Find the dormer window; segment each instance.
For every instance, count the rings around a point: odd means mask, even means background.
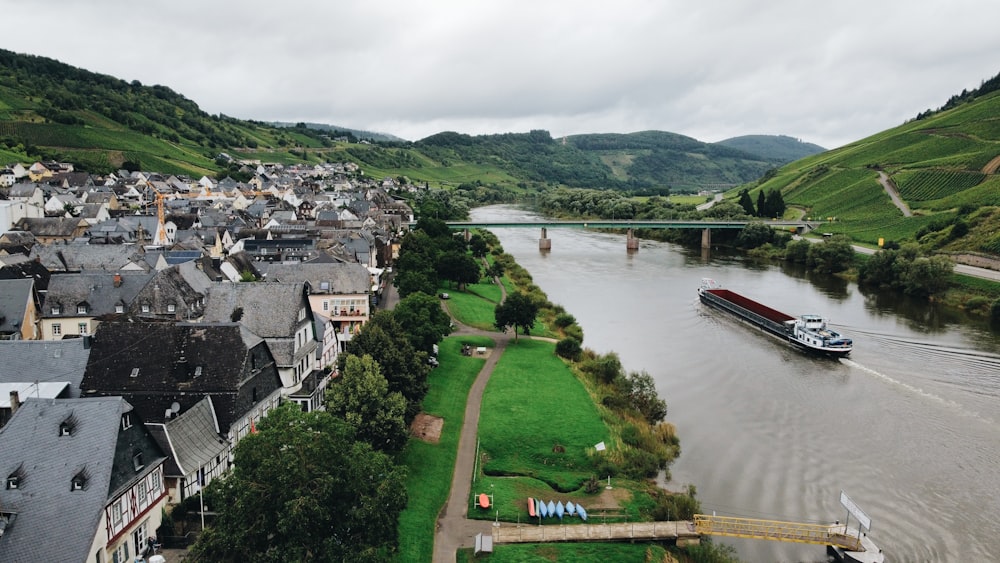
[[[57,304],[51,307],[51,314],[54,315],[60,315],[61,313],[61,308],[62,307]]]
[[[119,314],[125,313],[124,312],[124,305],[120,303],[115,305],[115,312]]]
[[[131,370],[130,377],[133,378],[137,378],[139,374],[140,370],[140,368],[136,367]]]
[[[75,425],[75,419],[71,416],[59,424],[59,436],[62,437],[71,436],[73,432]]]
[[[87,304],[79,304],[77,307],[77,314],[87,314],[88,310],[88,308]]]
[[[78,491],[83,490],[86,486],[88,478],[85,471],[81,471],[71,479],[71,491]]]
[[[167,312],[170,313],[174,313],[176,308],[174,304],[168,304],[167,307]]]
[[[142,313],[149,313],[150,311],[150,306],[147,304],[143,304],[142,303],[141,308]]]
[[[122,415],[122,430],[126,430],[132,427],[132,422],[130,413],[126,413]]]
[[[141,471],[144,467],[142,451],[136,451],[133,456],[132,460],[134,469],[137,472]]]
[[[20,487],[21,481],[21,477],[15,474],[13,474],[7,478],[6,488],[10,490],[17,489]]]

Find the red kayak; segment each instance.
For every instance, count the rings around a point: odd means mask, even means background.
[[[535,517],[536,515],[535,502],[533,498],[529,497],[528,497],[527,501],[528,505],[528,512],[530,517]]]
[[[489,508],[490,504],[488,495],[484,493],[483,493],[479,495],[479,503],[480,507],[485,508]]]

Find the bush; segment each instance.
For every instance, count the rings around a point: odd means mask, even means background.
[[[581,343],[578,339],[571,337],[567,337],[558,342],[555,347],[555,351],[558,356],[574,361],[578,361],[582,355],[582,348]]]
[[[982,309],[985,310],[990,303],[988,298],[981,296],[976,296],[971,298],[963,304],[963,308],[967,311],[974,311]]]
[[[576,324],[572,324],[563,330],[564,334],[568,337],[574,338],[582,343],[583,341],[583,328]]]
[[[573,324],[577,322],[574,316],[568,313],[560,313],[555,317],[554,322],[555,326],[564,329]]]
[[[656,476],[660,469],[664,468],[667,465],[659,459],[652,453],[636,448],[630,448],[623,451],[622,472],[627,476],[634,479],[642,479]]]

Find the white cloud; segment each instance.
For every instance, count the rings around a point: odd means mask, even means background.
[[[639,0],[556,2],[551,0],[382,2],[299,0],[286,1],[94,0],[87,2],[0,0],[5,19],[5,49],[54,58],[86,69],[148,84],[162,84],[196,101],[205,111],[261,120],[312,121],[387,132],[414,140],[446,129],[475,134],[547,128],[555,135],[660,129],[711,141],[744,134],[785,134],[832,148],[899,124],[927,108],[940,106],[949,96],[996,74],[1000,37],[994,30],[1000,4],[989,0],[933,0],[921,4],[892,0],[873,3],[850,0],[821,4],[787,0]]]

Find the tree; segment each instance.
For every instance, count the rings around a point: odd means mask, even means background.
[[[747,215],[753,216],[757,215],[751,198],[747,189],[743,189],[740,193],[739,205],[744,209]]]
[[[575,361],[579,360],[582,354],[582,349],[581,342],[577,339],[573,337],[567,337],[558,341],[555,348],[555,351],[558,356]]]
[[[423,293],[416,293],[402,299],[393,310],[393,315],[414,349],[429,353],[433,351],[433,346],[441,341],[452,329],[451,319],[441,306],[437,298]]]
[[[347,355],[339,380],[334,382],[327,392],[326,405],[330,413],[343,419],[356,430],[356,438],[371,444],[374,449],[393,454],[401,450],[407,439],[407,425],[405,421],[406,401],[400,392],[388,393],[388,382],[382,374],[378,364],[369,354],[362,357]]]
[[[243,438],[234,450],[234,467],[225,479],[213,481],[209,491],[218,498],[215,507],[219,514],[213,525],[205,530],[192,549],[192,560],[209,562],[358,561],[383,561],[391,558],[398,542],[398,516],[406,504],[405,471],[384,454],[373,450],[369,444],[354,441],[353,430],[346,423],[323,411],[304,413],[292,402],[273,410],[257,427],[258,431]]]
[[[849,269],[853,264],[855,253],[846,236],[838,235],[822,242],[811,245],[808,252],[807,264],[813,271],[828,273],[836,273]]]
[[[505,331],[510,327],[514,327],[515,341],[517,340],[517,329],[521,328],[526,335],[534,324],[538,313],[539,307],[528,295],[516,292],[507,296],[507,298],[495,307],[495,321],[494,325],[498,330]]]
[[[797,263],[806,263],[808,259],[808,253],[812,243],[805,239],[797,239],[789,242],[785,248],[785,260]]]
[[[740,232],[737,238],[737,243],[741,248],[751,249],[759,247],[766,243],[771,242],[774,237],[774,230],[767,225],[759,221],[755,221],[747,224]]]
[[[762,214],[764,216],[774,218],[781,218],[786,210],[786,205],[780,190],[775,189],[768,191],[765,204],[766,206],[766,215]]]
[[[757,212],[756,215],[760,217],[766,217],[766,203],[765,194],[762,188],[758,193],[756,205]]]
[[[483,236],[477,233],[471,235],[468,245],[473,257],[478,258],[484,257],[489,251],[489,245]]]
[[[659,397],[655,387],[655,382],[650,374],[645,371],[630,373],[627,378],[628,396],[629,404],[651,424],[655,424],[663,420],[667,414],[667,402]]]
[[[427,354],[415,350],[391,311],[382,310],[375,313],[347,345],[346,352],[359,357],[370,355],[379,365],[383,376],[387,379],[389,392],[399,391],[407,401],[406,422],[411,421],[420,410],[420,406],[428,388],[427,377],[430,368],[427,364]],[[343,369],[346,358],[340,361],[339,367]]]
[[[461,288],[466,284],[479,282],[480,276],[480,270],[477,261],[471,256],[464,251],[449,251],[441,254],[437,262],[436,267],[439,276],[443,279],[455,282]]]
[[[929,257],[918,257],[908,264],[901,274],[900,279],[904,292],[908,294],[926,297],[933,296],[944,292],[949,285],[954,266],[950,259],[941,255],[937,255]]]
[[[499,278],[503,276],[505,272],[505,268],[503,264],[499,261],[495,260],[486,271],[486,275],[492,278]]]

